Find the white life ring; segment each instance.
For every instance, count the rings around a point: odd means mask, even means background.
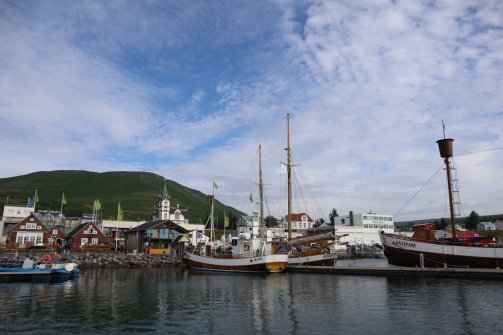
[[[244,246],[244,250],[246,251],[249,251],[250,247],[249,244],[245,244]]]

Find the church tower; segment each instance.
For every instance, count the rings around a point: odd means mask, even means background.
[[[164,187],[162,193],[159,197],[159,219],[166,220],[170,219],[170,196],[167,190],[167,180],[165,180],[164,183]]]

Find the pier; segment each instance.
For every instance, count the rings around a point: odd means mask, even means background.
[[[426,268],[422,269],[418,267],[378,267],[356,266],[338,266],[334,267],[320,266],[288,266],[287,272],[302,273],[306,273],[329,274],[340,275],[373,276],[396,277],[427,277],[450,278],[477,279],[503,280],[503,269],[457,268]]]

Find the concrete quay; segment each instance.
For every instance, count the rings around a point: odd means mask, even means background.
[[[287,271],[297,273],[310,273],[325,274],[363,276],[407,277],[426,277],[449,278],[482,279],[499,280],[503,280],[503,269],[489,269],[467,268],[427,268],[397,267],[393,266],[387,267],[346,266],[288,266]]]

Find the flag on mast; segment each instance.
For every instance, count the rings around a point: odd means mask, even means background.
[[[252,192],[249,197],[249,201],[252,202],[253,202]]]
[[[118,221],[123,221],[124,217],[124,214],[122,208],[121,210],[120,201],[118,204],[118,216],[117,214]]]
[[[224,227],[228,227],[229,225],[229,217],[227,216],[225,210],[223,214],[224,216]]]
[[[213,182],[213,187],[214,189],[218,189],[218,186],[214,180]]]
[[[36,204],[39,200],[38,194],[38,190],[36,188],[35,193],[35,195],[33,201],[33,212],[35,213]]]
[[[62,211],[63,205],[66,205],[67,204],[67,200],[66,200],[64,192],[63,191],[61,202],[60,214],[62,215]]]

